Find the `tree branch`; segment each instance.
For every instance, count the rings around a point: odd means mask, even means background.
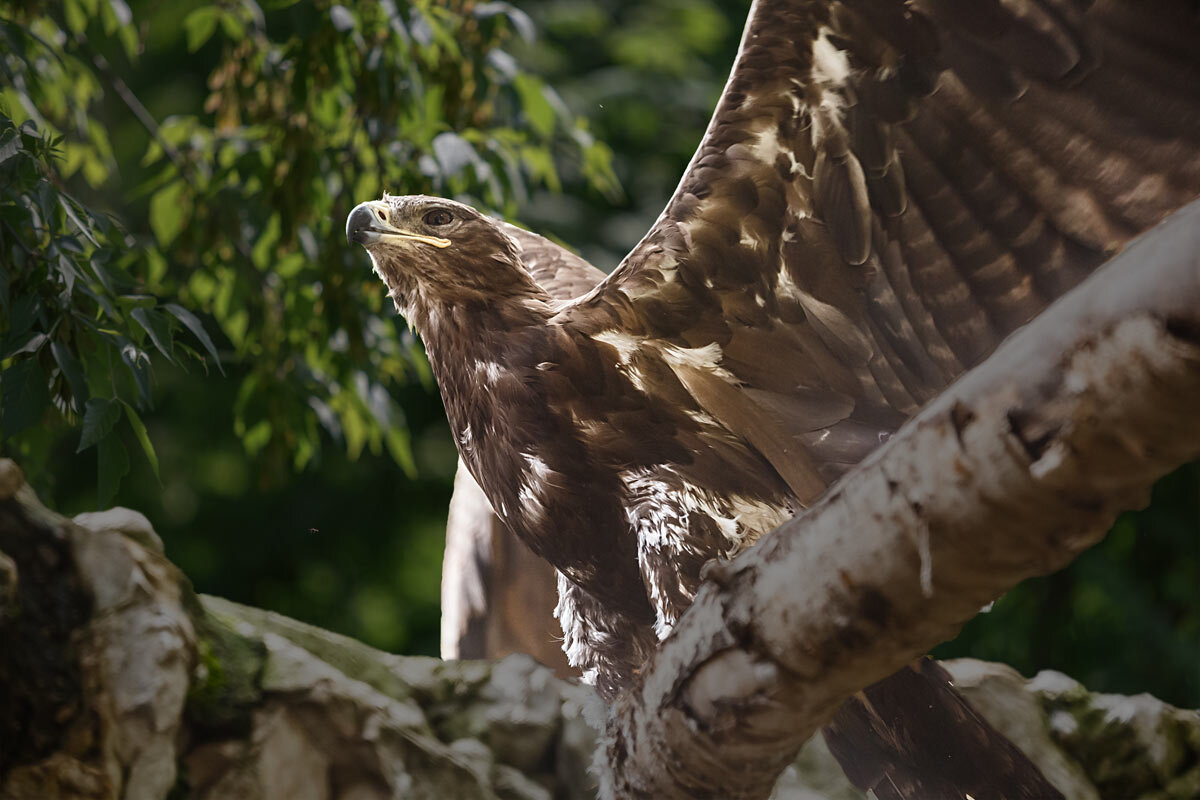
[[[1118,513],[1145,503],[1152,481],[1200,453],[1200,208],[1197,201],[1145,236],[1004,344],[993,356],[950,388],[807,512],[731,563],[712,566],[694,603],[633,686],[609,711],[605,795],[619,798],[767,797],[781,769],[847,696],[890,674],[956,632],[978,609],[1026,578],[1058,570],[1102,537]]]

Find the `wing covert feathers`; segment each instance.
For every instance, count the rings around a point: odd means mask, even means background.
[[[662,216],[614,274],[563,312],[590,333],[614,331],[686,348],[718,347],[723,378],[738,387],[779,393],[820,391],[849,398],[825,424],[824,451],[845,455],[859,446],[829,447],[830,438],[871,427],[878,442],[901,420],[1143,230],[1200,193],[1200,12],[1191,0],[981,0],[759,0],[752,9],[733,71],[698,150]],[[818,474],[836,473],[822,454],[804,445]],[[709,390],[714,417],[732,415]],[[780,474],[789,468],[768,452],[764,454]]]
[[[501,229],[517,243],[523,265],[528,269],[536,282],[556,300],[565,302],[584,294],[594,288],[604,279],[605,274],[581,257],[548,239],[532,232],[508,223],[500,222]]]

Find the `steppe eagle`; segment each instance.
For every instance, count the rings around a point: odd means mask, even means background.
[[[347,218],[347,238],[364,245],[398,308],[422,336],[463,460],[504,524],[558,571],[559,608],[567,657],[608,698],[624,687],[695,596],[704,562],[734,555],[801,510],[898,428],[918,407],[1133,238],[1200,192],[1200,21],[1192,0],[759,0],[752,7],[732,73],[692,162],[659,220],[612,274],[572,300],[554,296],[523,259],[520,235],[461,203],[425,196],[388,197],[358,205]],[[881,798],[1058,796],[1024,758],[956,699],[938,667],[927,662],[893,675],[841,709],[825,735],[852,779]]]

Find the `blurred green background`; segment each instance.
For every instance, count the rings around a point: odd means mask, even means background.
[[[364,255],[345,243],[341,224],[351,206],[382,191],[444,193],[497,212],[567,243],[610,270],[657,216],[696,145],[733,58],[747,3],[698,0],[403,3],[181,2],[70,0],[57,5],[0,1],[0,260],[0,340],[3,453],[19,459],[47,505],[69,514],[117,503],[144,511],[198,590],[269,608],[398,652],[436,654],[442,533],[456,456],[419,344],[395,316]],[[1125,515],[1106,540],[1063,573],[1018,587],[937,652],[1006,661],[1024,672],[1060,668],[1099,690],[1151,692],[1179,705],[1200,706],[1200,464],[1160,481],[1149,509]]]

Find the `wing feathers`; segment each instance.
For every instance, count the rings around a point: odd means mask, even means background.
[[[523,263],[538,284],[557,300],[566,301],[579,296],[592,289],[604,279],[605,274],[577,255],[539,235],[505,222],[500,222],[501,229],[517,243]]]
[[[857,158],[848,152],[837,157],[823,148],[816,160],[814,168],[815,204],[817,210],[828,225],[840,255],[850,265],[860,265],[865,262],[870,252],[870,205],[868,199],[865,174]]]
[[[824,492],[826,485],[809,453],[785,428],[781,428],[780,421],[732,384],[711,371],[685,363],[673,363],[672,367],[679,379],[701,406],[731,432],[741,437],[763,455],[791,490],[797,500],[805,505]]]
[[[782,414],[778,402],[765,412],[751,390],[782,394],[819,388],[852,398],[854,407],[823,406],[837,420],[816,415],[829,436],[847,435],[839,425],[889,407],[901,419],[1140,232],[1200,192],[1200,20],[1192,0],[980,0],[969,4],[948,0],[759,0],[753,8],[733,74],[692,164],[662,218],[585,305],[626,310],[600,315],[631,332],[687,348],[722,347],[721,367],[741,383],[709,387],[697,376],[679,377],[692,395],[737,394],[739,413]],[[769,450],[760,429],[739,416],[736,430]]]
[[[924,659],[855,695],[840,708],[823,732],[829,748],[851,781],[863,791],[872,791],[879,800],[961,800],[965,797],[1013,800],[1062,800],[1062,795],[1042,776],[1026,756],[979,715],[959,696],[946,670],[929,659]]]
[[[1172,59],[1179,67],[1195,71],[1195,30],[1197,22],[1197,9],[1195,3],[1165,1],[1161,0],[1145,0],[1145,2],[1105,3],[1104,13],[1097,15],[1097,24],[1125,42],[1137,45],[1152,53],[1161,53],[1164,59]]]
[[[990,319],[949,256],[936,239],[917,204],[911,204],[899,223],[896,238],[900,242],[903,261],[919,297],[923,299],[930,319],[959,362],[965,366],[976,363],[1001,339]]]
[[[878,281],[887,285],[876,290],[875,295],[885,291],[892,292],[901,306],[906,321],[911,325],[925,352],[941,371],[943,382],[948,382],[964,368],[939,331],[921,293],[914,286],[908,266],[903,259],[899,243],[894,239],[889,239],[877,221],[875,230],[876,249],[881,267]]]
[[[910,196],[927,220],[940,248],[946,251],[955,264],[956,270],[969,284],[972,296],[978,299],[995,327],[1009,331],[1029,318],[1044,306],[1045,300],[1036,292],[1030,275],[1022,270],[1013,254],[998,241],[990,229],[993,215],[1003,215],[1005,204],[995,207],[980,206],[977,210],[968,205],[966,198],[938,164],[926,159],[925,154],[914,147],[907,151]]]
[[[1001,173],[988,168],[986,158],[970,146],[958,145],[949,131],[930,115],[924,115],[913,122],[911,139],[906,131],[903,140],[913,178],[910,182],[910,191],[927,193],[957,186],[967,187],[958,193],[962,202],[968,205],[974,218],[990,232],[1000,245],[1014,255],[1022,269],[1032,273],[1036,283],[1047,296],[1054,297],[1077,283],[1096,262],[1098,255],[1093,251],[1068,250],[1062,247],[1063,238],[1058,230],[1052,228],[1049,217]]]

